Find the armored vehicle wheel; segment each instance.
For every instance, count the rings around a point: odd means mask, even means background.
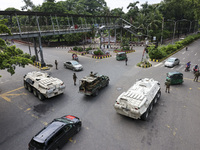
[[[160,99],[161,95],[161,91],[159,89],[159,92],[157,94],[157,98]]]
[[[97,96],[99,94],[99,90],[98,89],[94,92],[93,96]]]
[[[37,98],[37,91],[34,87],[33,89],[33,93]]]
[[[41,101],[45,99],[44,95],[42,93],[38,92],[38,97]]]
[[[28,82],[24,81],[24,88],[27,89],[28,89],[27,83]]]
[[[149,107],[149,108],[150,113],[153,109],[153,106],[154,102],[151,102],[150,106]]]
[[[146,121],[148,119],[149,113],[149,109],[147,109],[145,113],[141,116],[141,119]]]
[[[156,104],[158,100],[158,97],[156,96],[153,101],[154,104]]]
[[[27,84],[28,90],[30,92],[32,92],[32,88],[31,85]]]

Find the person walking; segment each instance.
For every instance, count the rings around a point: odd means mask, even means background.
[[[165,84],[166,88],[165,92],[168,93],[166,92],[170,93],[170,84],[171,84],[169,79],[167,80],[166,80]]]
[[[57,66],[58,64],[57,60],[55,60],[56,71],[57,70],[58,70]]]
[[[186,45],[186,50],[187,52],[188,48]]]
[[[194,81],[198,82],[198,78],[200,75],[199,71],[196,71],[194,75],[195,77],[194,76]]]
[[[125,60],[125,64],[127,67],[127,63],[128,59],[126,56]]]
[[[77,77],[75,72],[73,75],[74,85],[76,85],[76,81]]]

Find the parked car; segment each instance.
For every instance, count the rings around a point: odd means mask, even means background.
[[[65,62],[64,63],[64,67],[70,69],[75,70],[73,71],[78,71],[83,70],[83,66],[81,64],[74,60],[71,61]]]
[[[81,130],[82,123],[80,119],[77,117],[71,115],[67,115],[60,118],[55,119],[38,133],[33,137],[29,143],[29,150],[51,150],[60,149],[70,138]]]
[[[178,58],[172,57],[170,58],[168,58],[165,63],[165,66],[168,67],[174,67],[175,65],[179,65],[180,61]]]

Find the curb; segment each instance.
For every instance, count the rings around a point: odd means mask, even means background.
[[[97,56],[93,55],[92,58],[96,59],[100,59],[112,57],[112,55],[99,56]]]

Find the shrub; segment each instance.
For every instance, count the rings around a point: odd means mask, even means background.
[[[31,58],[31,59],[34,63],[36,59],[36,56],[34,54]]]
[[[76,51],[78,50],[78,47],[74,46],[76,47],[73,47],[73,50]]]
[[[77,50],[77,51],[82,52],[83,50],[83,48],[82,47],[78,47]]]
[[[87,49],[86,47],[86,51],[92,50],[92,47],[88,47]]]
[[[100,50],[96,50],[98,51],[94,51],[94,55],[103,55],[104,53]]]

